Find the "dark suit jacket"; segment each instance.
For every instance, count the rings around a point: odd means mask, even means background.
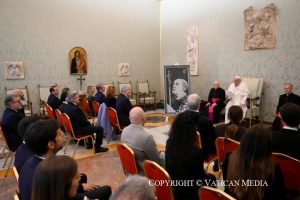
[[[280,107],[286,103],[294,103],[300,106],[300,97],[297,95],[293,93],[291,93],[291,94],[287,96],[288,95],[284,94],[280,95],[279,100],[277,107],[277,112],[279,111]]]
[[[105,100],[105,95],[101,92],[97,92],[95,95],[95,99],[99,104],[100,106]]]
[[[212,105],[213,101],[212,103],[212,98],[219,98],[219,101],[217,103],[218,107],[222,107],[222,108],[226,105],[224,104],[225,98],[225,90],[221,88],[217,88],[217,90],[216,90],[213,88],[211,88],[208,98],[208,100]]]
[[[213,125],[208,119],[208,118],[202,115],[198,112],[188,110],[184,112],[190,112],[197,117],[197,130],[200,134],[201,136],[201,140],[203,151],[204,158],[206,159],[208,155],[217,153],[216,152],[215,142],[216,136],[215,129]]]
[[[23,200],[31,200],[32,183],[35,170],[37,166],[43,159],[40,158],[34,155],[35,156],[32,156],[26,161],[21,170],[21,172],[19,178],[19,187],[21,198]]]
[[[86,118],[84,114],[80,109],[78,106],[73,103],[68,103],[65,107],[64,112],[68,115],[70,119],[75,133],[82,127],[90,126],[91,125],[89,121]]]
[[[110,98],[108,100],[108,97],[105,101],[105,103],[107,107],[111,107],[115,109],[116,109],[116,103],[117,99],[114,97]]]
[[[279,131],[273,132],[272,139],[272,151],[275,152],[282,153],[288,155],[297,159],[300,160],[300,134],[298,131],[286,129],[285,130],[284,128]]]
[[[52,94],[50,94],[48,98],[48,101],[47,102],[49,105],[53,110],[54,113],[55,109],[58,109],[61,103],[59,99],[59,98]]]
[[[19,122],[26,116],[23,113],[18,111],[18,112],[13,110],[9,108],[6,108],[4,112],[3,111],[2,122],[3,132],[7,141],[9,147],[13,152],[17,150],[18,146],[23,142],[22,138],[19,136],[18,131],[18,126]]]
[[[119,122],[121,126],[126,126],[130,124],[129,115],[129,113],[133,106],[131,105],[130,101],[125,95],[121,94],[120,94],[116,102],[116,109],[118,116]]]
[[[18,148],[16,151],[14,164],[18,172],[20,173],[22,168],[24,164],[33,154],[29,149],[26,143],[22,143]]]

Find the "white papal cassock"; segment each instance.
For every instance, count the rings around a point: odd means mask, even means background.
[[[227,91],[226,92],[227,97],[230,99],[226,106],[225,113],[225,124],[230,122],[229,121],[228,116],[227,117],[229,108],[233,105],[237,105],[242,107],[243,113],[243,118],[245,117],[247,110],[246,102],[247,98],[249,95],[249,90],[247,84],[241,81],[239,85],[240,86],[235,87],[234,83],[231,83]]]

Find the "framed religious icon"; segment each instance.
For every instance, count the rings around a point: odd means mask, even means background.
[[[5,72],[5,76],[6,80],[25,79],[24,67],[23,62],[4,62]]]
[[[190,93],[191,90],[190,85],[190,72],[189,65],[174,65],[170,66],[164,66],[164,75],[165,95],[165,99],[164,103],[165,111],[166,114],[173,114],[177,113],[182,112],[187,109],[187,98]]]
[[[73,75],[86,75],[87,73],[87,54],[85,50],[81,47],[75,47],[71,49],[69,53],[69,58],[70,74]]]

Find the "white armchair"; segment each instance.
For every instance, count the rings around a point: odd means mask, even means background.
[[[262,100],[263,81],[263,78],[243,78],[242,81],[246,83],[248,87],[250,93],[249,96],[249,104],[248,109],[246,114],[246,118],[249,118],[249,124],[251,127],[251,119],[256,118],[257,121],[260,115],[260,107]]]

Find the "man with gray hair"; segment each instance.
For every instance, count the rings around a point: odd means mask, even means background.
[[[6,107],[6,108],[3,113],[2,119],[2,123],[3,133],[5,136],[9,147],[13,152],[17,150],[18,147],[22,142],[23,141],[18,132],[18,125],[21,120],[25,117],[24,113],[20,110],[22,106],[21,103],[20,97],[16,95],[12,94],[6,97],[4,103]]]
[[[143,173],[143,161],[147,160],[151,160],[156,162],[157,163],[162,166],[164,166],[165,162],[164,157],[165,159],[165,155],[164,152],[159,152],[157,148],[156,144],[153,138],[153,136],[146,132],[146,131],[143,127],[144,120],[145,118],[143,109],[140,107],[134,107],[130,112],[130,120],[131,124],[124,129],[121,136],[121,141],[131,147],[135,154],[139,172]]]
[[[148,178],[136,175],[132,176],[129,176],[121,186],[114,192],[110,198],[110,200],[156,200],[155,192],[155,188]]]
[[[104,93],[105,91],[105,87],[103,83],[99,82],[96,86],[97,93],[95,95],[95,99],[99,104],[100,105],[105,101],[105,97]]]
[[[116,109],[118,116],[118,118],[120,125],[124,127],[130,124],[129,115],[129,113],[133,106],[132,105],[129,99],[129,98],[131,95],[131,88],[128,86],[126,85],[121,88],[121,89],[119,97],[117,98],[116,105]]]
[[[200,102],[201,102],[200,98],[196,93],[189,95],[187,99],[187,105],[188,109],[184,112],[189,112],[196,117],[192,119],[198,118],[197,119],[197,130],[200,134],[202,147],[205,160],[210,155],[215,155],[216,151],[215,146],[215,142],[216,136],[215,129],[213,125],[208,119],[207,117],[200,114],[199,112],[200,106]]]
[[[78,106],[79,102],[79,96],[78,92],[74,91],[67,94],[67,99],[68,103],[65,107],[64,111],[69,117],[71,121],[73,128],[75,134],[89,134],[94,135],[92,134],[96,133],[95,144],[95,153],[108,151],[108,148],[101,147],[102,143],[103,132],[103,128],[99,126],[93,126],[87,119],[84,114],[80,109]],[[92,144],[90,140],[87,148],[92,148]]]

